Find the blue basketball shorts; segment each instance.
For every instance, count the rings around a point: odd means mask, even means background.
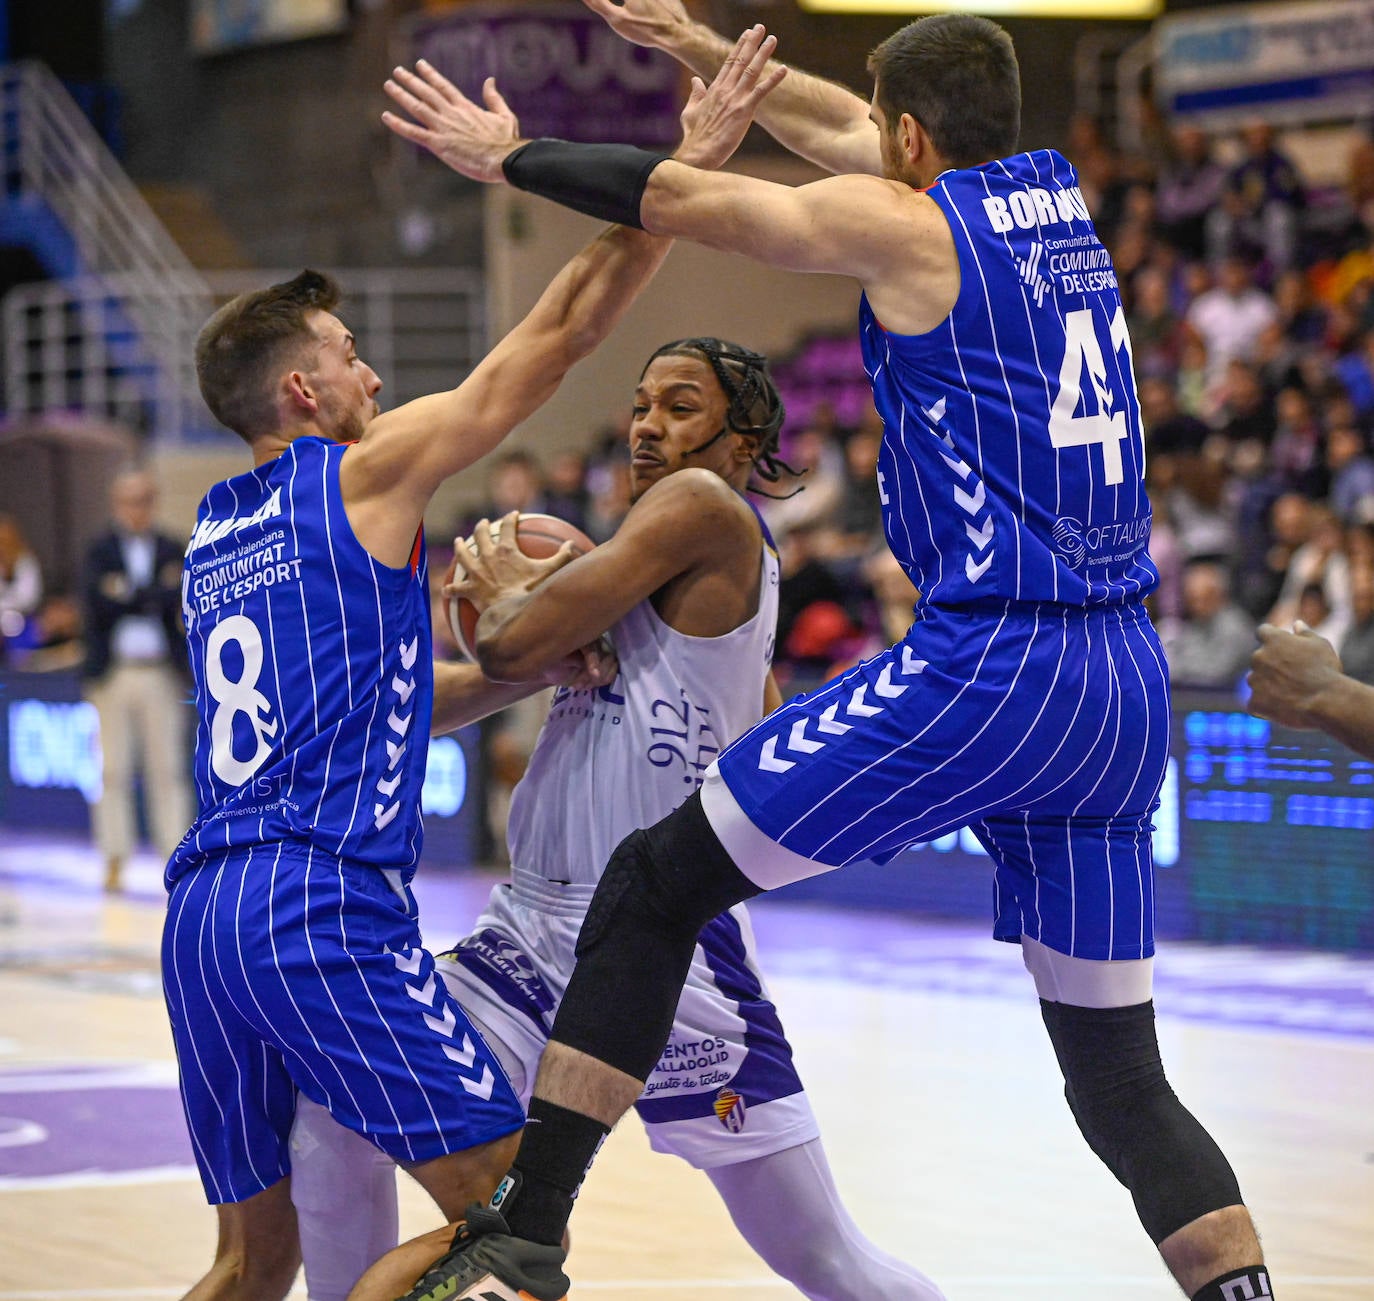
[[[303,846],[275,844],[235,849],[181,876],[172,884],[162,946],[163,977],[192,1146],[211,1203],[241,1202],[289,1174],[289,1139],[297,1088],[400,1163],[419,1163],[494,1140],[521,1128],[524,1115],[503,1070],[446,988],[420,938],[413,899],[397,875],[342,861]]]
[[[1167,669],[1162,649],[1142,606],[1088,610],[1046,605],[984,610],[926,608],[902,642],[767,717],[723,752],[703,786],[703,807],[727,850],[750,879],[766,889],[866,858],[884,862],[905,847],[968,825],[994,862],[995,936],[1010,941],[1025,935],[1069,956],[1100,960],[1139,959],[1153,954],[1152,818],[1167,763],[1170,715]]]

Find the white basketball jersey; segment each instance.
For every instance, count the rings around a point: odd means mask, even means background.
[[[779,573],[777,554],[766,540],[762,548],[759,605],[751,620],[719,637],[688,636],[667,626],[647,599],[634,607],[609,631],[620,661],[619,675],[610,686],[588,691],[558,689],[522,780],[514,790],[508,824],[508,842],[515,871],[565,883],[595,884],[618,843],[629,833],[659,821],[699,787],[708,766],[725,746],[759,720],[776,631]]]

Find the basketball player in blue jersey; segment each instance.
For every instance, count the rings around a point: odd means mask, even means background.
[[[558,690],[512,804],[509,829],[513,880],[497,887],[470,935],[436,960],[437,968],[523,1098],[528,1097],[559,998],[572,968],[576,937],[601,870],[623,836],[668,814],[694,789],[716,754],[779,702],[769,669],[777,619],[778,560],[760,520],[742,495],[755,471],[771,482],[784,412],[762,356],[713,338],[679,340],[656,351],[638,380],[629,435],[633,505],[614,537],[579,562],[579,583],[548,600],[542,587],[522,599],[532,565],[513,547],[505,521],[495,544],[479,522],[476,554],[457,548],[465,575],[452,588],[485,607],[504,597],[502,626],[488,629],[486,652],[502,675],[524,680],[556,661],[571,598],[579,603],[578,617],[610,630],[620,674],[601,690]],[[708,923],[699,936],[668,1044],[636,1105],[655,1149],[677,1154],[709,1175],[743,1235],[773,1269],[817,1301],[939,1301],[931,1282],[867,1242],[840,1202],[810,1106],[755,960],[749,917],[741,905]],[[369,1263],[373,1224],[394,1224],[394,1180],[377,1189],[372,1150],[307,1101],[297,1112],[293,1188],[327,1210],[332,1246],[316,1241],[316,1211],[299,1215],[307,1279],[313,1301],[340,1301]],[[389,1301],[449,1244],[450,1229],[406,1245],[369,1274],[354,1301]]]
[[[543,140],[499,147],[456,141],[446,161],[477,180],[508,182],[579,208],[798,271],[841,273],[859,282],[861,346],[885,432],[878,468],[886,539],[922,597],[905,641],[769,716],[721,755],[698,793],[667,819],[624,840],[605,869],[579,939],[578,962],[551,1032],[514,1171],[498,1192],[510,1232],[483,1216],[435,1269],[454,1280],[446,1296],[560,1296],[565,1279],[522,1285],[521,1270],[554,1261],[573,1194],[606,1129],[639,1094],[665,1040],[699,926],[755,892],[970,826],[995,862],[997,938],[1021,941],[1075,1118],[1091,1147],[1132,1194],[1140,1219],[1186,1294],[1207,1301],[1271,1295],[1256,1234],[1225,1156],[1168,1087],[1153,1028],[1151,820],[1167,757],[1168,683],[1163,654],[1140,601],[1158,581],[1146,551],[1151,523],[1130,347],[1115,276],[1068,162],[1054,151],[1017,152],[1021,86],[1007,34],[987,20],[947,14],[911,22],[872,52],[872,104],[818,79],[790,74],[762,119],[785,143],[839,174],[795,189],[739,175],[709,175],[638,149]],[[548,599],[577,585],[575,565],[548,580]],[[565,649],[596,630],[570,621]]]
[[[421,517],[437,485],[487,452],[553,393],[569,367],[596,347],[655,272],[668,241],[619,227],[600,236],[557,276],[525,319],[455,389],[379,414],[380,379],[356,354],[352,335],[333,312],[339,291],[317,272],[234,299],[211,318],[196,343],[197,377],[212,413],[247,442],[254,467],[209,489],[184,559],[183,604],[200,717],[194,768],[200,813],[167,865],[169,904],[162,951],[164,982],[193,1149],[221,1230],[215,1264],[189,1297],[265,1301],[286,1296],[301,1259],[290,1196],[288,1139],[298,1089],[407,1168],[452,1220],[472,1196],[487,1196],[508,1162],[524,1114],[505,1074],[437,976],[422,944],[408,885],[420,849],[419,799],[432,714],[451,726],[527,689],[486,684],[475,669],[445,672],[436,701]],[[758,75],[772,50],[760,29],[740,39],[739,59],[709,90],[699,82],[683,115],[685,156],[714,167],[731,154],[748,125],[752,103],[781,73]],[[436,141],[457,121],[494,142],[518,137],[516,120],[489,83],[483,110],[439,77],[398,72],[390,93],[432,107]]]

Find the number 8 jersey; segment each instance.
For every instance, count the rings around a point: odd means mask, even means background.
[[[348,446],[302,437],[271,462],[213,486],[200,505],[183,570],[183,607],[199,712],[194,766],[199,815],[167,865],[168,882],[226,847],[298,840],[335,856],[410,874],[417,859],[421,840],[420,807],[432,703],[431,642],[427,571],[419,541],[407,567],[392,570],[371,557],[351,532],[339,488],[339,466]]]
[[[885,330],[864,298],[860,307],[860,334],[865,364],[885,431],[878,472],[886,540],[927,602],[949,606],[1013,601],[1098,606],[1134,601],[1153,589],[1159,579],[1147,552],[1152,514],[1143,483],[1145,457],[1124,312],[1109,255],[1097,236],[1072,167],[1058,152],[1040,151],[942,174],[927,192],[950,223],[962,277],[958,298],[946,321],[922,336],[898,335]]]

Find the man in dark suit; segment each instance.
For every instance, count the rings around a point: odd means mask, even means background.
[[[144,802],[151,834],[159,853],[168,854],[184,834],[192,816],[185,737],[185,701],[189,690],[181,600],[182,546],[153,527],[158,493],[152,476],[134,469],[117,476],[110,490],[112,530],[94,541],[87,555],[84,584],[87,695],[99,712],[104,765],[102,795],[93,809],[93,835],[106,863],[106,890],[120,889],[123,865],[134,847],[137,823],[134,802],[134,777],[141,771]]]

